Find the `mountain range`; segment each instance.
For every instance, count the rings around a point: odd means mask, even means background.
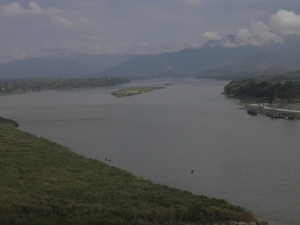
[[[112,55],[106,54],[95,55],[87,54],[76,53],[72,53],[67,56],[53,57],[30,58],[28,59],[17,60],[7,63],[0,63],[0,79],[34,78],[62,78],[79,77],[83,77],[87,76],[104,71],[107,69],[115,66],[125,62],[134,56],[130,54],[116,54]]]
[[[168,53],[163,53],[155,55],[111,54],[90,55],[88,54],[72,53],[67,56],[24,59],[0,64],[0,79],[33,78],[54,78],[87,77],[127,77],[131,78],[150,77],[162,77],[171,76],[175,77],[190,76],[194,76],[198,78],[206,78],[229,79],[233,77],[245,75],[274,74],[279,74],[295,70],[300,69],[300,41],[295,40],[286,43],[261,46],[244,46],[233,48],[223,48],[220,43],[213,41],[208,42],[203,47],[195,49],[185,49],[180,51]]]

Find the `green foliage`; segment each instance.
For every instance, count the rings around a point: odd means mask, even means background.
[[[0,124],[8,124],[14,127],[18,127],[20,125],[15,121],[10,119],[6,119],[0,116]]]
[[[300,81],[295,80],[291,81],[273,82],[269,82],[265,80],[262,81],[258,79],[257,80],[251,79],[243,79],[245,80],[232,81],[224,87],[224,92],[227,96],[245,98],[268,99],[271,103],[275,99],[279,99],[282,101],[292,102],[293,101],[299,101],[300,97]]]
[[[109,78],[105,77],[103,78],[92,78],[86,79],[88,78],[74,79],[30,79],[4,80],[0,81],[0,94],[11,94],[32,91],[52,90],[55,89],[65,89],[80,88],[95,87],[110,86],[122,84],[131,82],[126,78]]]
[[[255,216],[250,212],[238,206],[231,205],[227,201],[203,196],[198,196],[188,192],[158,184],[136,177],[130,173],[108,165],[95,159],[89,159],[79,155],[55,143],[18,130],[7,124],[0,123],[0,132],[0,224],[5,225],[11,224],[50,225],[59,224],[66,225],[127,224],[139,225],[148,224],[197,224],[210,223],[218,221],[226,222],[233,221],[256,221]]]
[[[138,87],[122,88],[117,91],[112,92],[111,94],[116,97],[123,97],[135,95],[140,94],[151,92],[155,90],[165,89],[167,87],[163,87],[159,86],[160,87]]]

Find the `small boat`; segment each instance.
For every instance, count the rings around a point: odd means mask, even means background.
[[[266,111],[266,116],[273,118],[281,118],[281,115],[280,114],[277,110],[271,109],[267,112]]]
[[[247,110],[247,113],[251,115],[257,115],[257,109],[255,108],[251,108]]]
[[[286,115],[285,118],[289,120],[291,120],[295,119],[295,116],[293,115]]]

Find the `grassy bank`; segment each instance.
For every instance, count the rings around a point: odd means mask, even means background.
[[[233,206],[226,201],[202,196],[197,196],[191,193],[162,185],[155,184],[151,182],[137,177],[125,171],[107,165],[97,160],[85,158],[64,147],[52,142],[18,130],[14,121],[1,119],[0,127],[0,224],[4,225],[9,224],[37,225],[56,224],[84,225],[103,224],[107,225],[114,224],[197,224],[208,224],[219,221],[225,222],[234,221],[256,221],[253,214],[238,206]]]
[[[167,87],[158,86],[160,87],[136,87],[122,88],[116,91],[110,93],[114,96],[117,97],[125,97],[140,94],[142,94],[154,91],[157,90],[164,89]]]

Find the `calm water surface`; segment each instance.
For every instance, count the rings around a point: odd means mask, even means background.
[[[20,129],[49,139],[64,145],[81,154],[104,161],[104,157],[112,159],[111,165],[124,169],[152,181],[187,190],[212,197],[223,198],[234,204],[240,205],[251,210],[261,219],[273,221],[269,224],[277,224],[300,225],[300,121],[278,120],[259,115],[251,117],[231,100],[220,94],[226,82],[189,79],[177,79],[173,80],[154,80],[131,83],[126,86],[140,86],[163,85],[170,82],[175,85],[146,94],[122,98],[112,97],[110,92],[119,88],[104,88],[63,91],[51,91],[0,97],[1,116],[13,119],[20,123]],[[190,170],[194,170],[192,176]]]

